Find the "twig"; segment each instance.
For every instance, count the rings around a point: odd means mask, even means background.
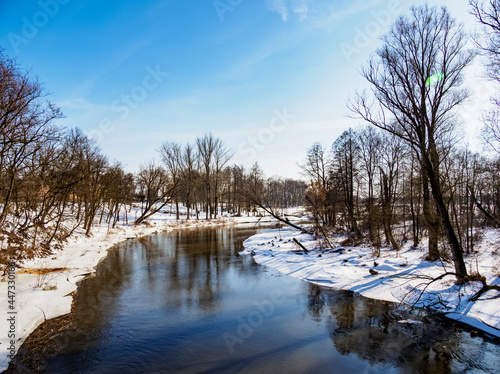
[[[44,321],[47,321],[46,315],[44,311],[39,307],[37,306],[42,312],[44,316]]]
[[[416,301],[411,304],[414,306],[418,303],[428,287],[433,283],[444,278],[445,277],[449,275],[454,276],[458,275],[457,274],[452,272],[446,272],[437,277],[432,279],[430,282],[426,283],[424,288],[422,290]],[[420,283],[411,290],[420,290],[417,288],[425,283]]]

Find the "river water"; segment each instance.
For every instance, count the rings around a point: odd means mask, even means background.
[[[498,373],[500,366],[500,346],[479,337],[474,337],[449,324],[391,304],[367,299],[348,292],[334,291],[315,286],[254,263],[251,257],[238,255],[246,238],[263,230],[250,227],[231,227],[180,231],[155,235],[118,244],[99,265],[95,276],[83,281],[75,298],[76,328],[64,332],[62,353],[47,362],[45,373],[349,373]]]

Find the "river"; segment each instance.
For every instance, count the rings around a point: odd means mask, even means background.
[[[367,299],[352,293],[321,288],[255,264],[250,256],[239,256],[244,239],[265,229],[231,227],[176,231],[124,242],[116,246],[98,266],[96,274],[82,282],[74,300],[76,328],[69,329],[59,336],[62,352],[46,362],[44,373],[256,373],[455,373],[481,372],[494,373],[500,366],[500,346],[479,337],[474,337],[451,324],[393,304]]]

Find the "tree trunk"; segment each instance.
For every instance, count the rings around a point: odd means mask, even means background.
[[[466,281],[468,276],[461,247],[453,227],[446,205],[445,205],[438,177],[434,169],[428,154],[423,151],[423,161],[427,176],[429,181],[436,206],[446,232],[451,249],[454,263],[457,280],[457,283],[462,284]]]
[[[368,218],[369,234],[369,238],[372,243],[376,242],[375,222],[374,215],[374,194],[373,181],[373,177],[371,173],[369,173],[368,176],[368,197],[367,210]]]
[[[438,246],[439,230],[439,224],[436,215],[432,206],[431,197],[429,189],[429,181],[426,170],[423,166],[421,170],[422,176],[423,206],[423,212],[426,225],[428,232],[428,257],[427,257],[429,261],[436,261],[440,258],[440,254]]]
[[[386,242],[389,244],[397,251],[401,248],[400,247],[395,240],[393,236],[391,227],[392,223],[391,200],[388,179],[386,174],[382,171],[382,206],[382,211],[384,231],[386,238]]]

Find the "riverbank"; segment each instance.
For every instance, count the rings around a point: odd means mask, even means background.
[[[262,218],[249,216],[235,217],[226,216],[211,220],[176,220],[176,215],[165,211],[154,214],[146,224],[135,226],[132,219],[127,225],[120,221],[114,229],[105,224],[93,226],[91,237],[85,237],[83,230],[77,230],[62,248],[49,257],[27,260],[17,264],[9,280],[9,274],[4,275],[0,280],[0,352],[0,372],[6,369],[11,359],[28,336],[44,321],[70,313],[74,295],[81,280],[93,274],[97,265],[107,254],[109,249],[118,243],[130,239],[134,239],[158,233],[181,229],[244,223],[275,222],[271,217]],[[9,285],[15,286],[11,294],[12,298],[9,298]],[[133,208],[129,216],[133,216],[137,208]]]
[[[381,256],[373,256],[372,248],[360,247],[345,247],[337,246],[332,249],[321,249],[320,243],[311,236],[292,229],[275,230],[254,236],[244,242],[245,249],[241,254],[251,254],[257,263],[276,269],[284,274],[323,286],[352,291],[369,298],[407,304],[443,313],[449,318],[466,324],[500,339],[500,292],[492,290],[485,293],[476,301],[469,300],[481,287],[481,282],[474,282],[461,287],[454,284],[455,278],[449,276],[434,282],[430,282],[446,271],[454,271],[451,262],[429,262],[424,260],[426,256],[426,248],[412,249],[409,242],[398,252],[382,247]],[[470,274],[477,272],[486,277],[488,284],[500,284],[500,230],[489,229],[484,231],[484,237],[476,247],[477,252],[466,257],[467,268]],[[294,238],[307,249],[307,253],[294,242]]]

